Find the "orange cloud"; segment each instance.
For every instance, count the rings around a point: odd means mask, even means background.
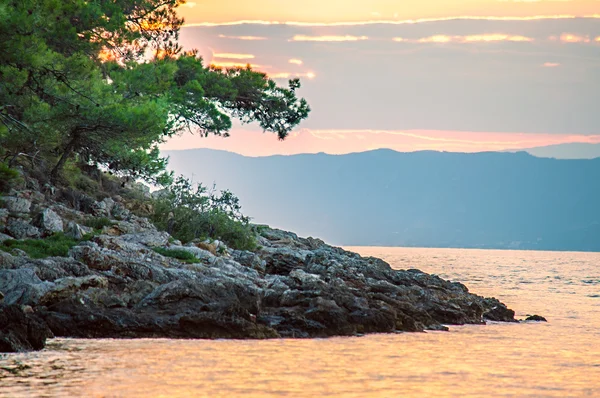
[[[297,35],[288,41],[302,41],[325,42],[336,42],[355,41],[359,41],[368,40],[368,36],[355,36],[349,35],[339,36],[335,35],[315,36],[301,35]]]
[[[564,43],[588,43],[591,41],[590,40],[589,36],[581,36],[574,34],[568,33],[564,33],[560,36],[559,40]]]
[[[220,34],[218,37],[220,38],[237,40],[250,41],[254,41],[267,40],[267,38],[266,37],[252,36],[231,36]]]
[[[551,68],[560,66],[560,63],[548,62],[547,62],[542,65],[544,67],[546,67]]]
[[[391,40],[399,42],[424,43],[465,43],[488,42],[500,42],[504,41],[513,42],[531,42],[535,39],[518,35],[501,34],[497,33],[498,34],[490,34],[472,35],[462,36],[456,35],[452,36],[444,35],[437,35],[426,37],[419,39],[407,39],[400,37],[396,37]]]
[[[284,72],[281,72],[277,73],[269,74],[269,77],[273,79],[288,79],[294,77],[298,77],[300,78],[305,77],[310,79],[314,79],[317,75],[313,72],[299,73]]]
[[[240,67],[244,68],[248,66],[249,66],[254,69],[260,68],[264,68],[263,66],[255,64],[252,64],[240,62],[228,62],[214,61],[209,64],[213,67],[222,68],[233,68]]]
[[[214,52],[213,57],[217,58],[234,59],[253,59],[256,57],[255,56],[251,54],[247,54],[227,53],[215,53]]]
[[[299,59],[290,59],[288,62],[291,64],[302,65],[303,63],[303,61]]]

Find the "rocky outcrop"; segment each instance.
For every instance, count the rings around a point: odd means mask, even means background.
[[[301,238],[292,233],[263,227],[259,237],[260,249],[255,252],[232,250],[220,242],[201,242],[182,245],[144,219],[134,216],[114,200],[92,201],[80,199],[90,210],[89,214],[52,203],[53,210],[40,209],[36,224],[44,231],[58,230],[60,223],[52,221],[58,216],[67,227],[66,233],[77,239],[86,232],[80,224],[90,216],[112,217],[118,211],[119,217],[90,240],[81,242],[70,250],[68,257],[56,257],[39,260],[0,251],[0,291],[4,296],[3,316],[0,320],[0,351],[40,348],[40,336],[101,337],[241,338],[308,337],[346,336],[378,332],[445,330],[448,324],[483,324],[486,320],[514,322],[514,312],[497,300],[471,294],[464,285],[424,273],[416,269],[396,270],[380,259],[362,256],[326,244],[319,239]],[[189,264],[157,253],[155,248],[175,249],[192,253],[198,262]],[[9,201],[13,209],[25,210],[27,205]],[[18,219],[27,224],[25,215]]]

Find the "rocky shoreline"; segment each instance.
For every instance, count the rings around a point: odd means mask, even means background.
[[[72,207],[51,199],[37,191],[14,191],[0,199],[0,242],[10,239],[38,238],[59,232],[79,241],[64,257],[30,258],[22,250],[0,251],[0,352],[36,350],[44,347],[45,339],[53,337],[114,338],[158,337],[179,338],[302,338],[361,335],[368,333],[412,332],[448,329],[443,325],[481,324],[487,321],[516,322],[513,311],[494,298],[484,298],[470,293],[463,284],[444,280],[415,269],[394,270],[386,262],[327,245],[319,239],[299,237],[292,233],[266,227],[259,229],[259,247],[255,252],[234,250],[217,241],[196,242],[183,245],[165,232],[158,231],[147,219],[133,215],[116,197],[95,201],[89,198]],[[84,238],[91,230],[83,225],[92,217],[105,217],[111,221],[92,237]],[[184,261],[161,254],[157,250],[161,252],[176,250],[191,253],[195,261]]]

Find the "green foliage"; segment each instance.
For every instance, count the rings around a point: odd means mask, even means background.
[[[49,257],[66,257],[70,248],[78,244],[80,241],[67,237],[61,233],[57,233],[45,239],[10,240],[0,243],[0,250],[8,252],[12,251],[14,249],[19,249],[24,251],[32,258],[39,259]],[[87,240],[91,237],[87,236],[82,240]]]
[[[157,248],[152,249],[158,253],[166,257],[174,258],[179,260],[185,263],[199,263],[200,261],[191,253],[184,250],[179,249]]]
[[[214,186],[211,191],[199,184],[194,186],[191,182],[180,176],[171,186],[163,191],[154,206],[155,210],[152,219],[157,227],[168,232],[176,238],[184,242],[196,239],[204,239],[209,238],[222,240],[231,247],[242,250],[253,250],[256,246],[256,239],[254,231],[249,223],[250,219],[242,214],[239,199],[229,191],[216,192]]]
[[[20,178],[20,175],[18,171],[9,167],[9,166],[4,163],[0,162],[0,192],[5,192],[9,190],[15,182],[16,183]]]
[[[85,220],[84,225],[92,228],[95,230],[100,230],[105,227],[109,227],[113,225],[113,223],[109,218],[105,217],[94,217],[96,218],[92,218]]]
[[[206,66],[195,51],[183,53],[177,42],[182,20],[175,11],[184,0],[125,0],[103,1],[73,0],[3,0],[0,4],[0,136],[1,155],[13,159],[20,157],[46,162],[55,182],[71,158],[81,163],[101,165],[116,174],[142,178],[152,183],[169,184],[172,176],[165,172],[166,160],[160,157],[157,145],[168,138],[186,131],[203,134],[226,135],[232,124],[231,117],[246,123],[256,122],[266,131],[275,132],[281,140],[309,114],[309,108],[305,100],[297,98],[298,80],[291,80],[287,88],[279,87],[263,73],[246,68],[223,69]]]

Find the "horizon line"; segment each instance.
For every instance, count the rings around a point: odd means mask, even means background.
[[[389,25],[401,25],[462,20],[514,21],[558,20],[563,19],[600,19],[600,14],[580,15],[562,14],[556,15],[539,15],[522,17],[512,16],[463,16],[413,19],[401,20],[370,20],[356,21],[334,22],[313,22],[291,21],[242,20],[217,22],[184,23],[182,28],[195,27],[211,27],[228,26],[251,25],[270,25],[320,27],[378,25],[376,24]]]

